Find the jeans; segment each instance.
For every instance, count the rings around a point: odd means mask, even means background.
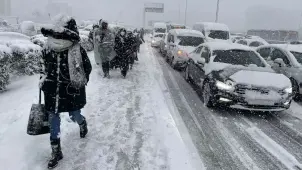
[[[50,132],[50,138],[51,140],[60,139],[60,124],[61,122],[60,115],[58,112],[57,114],[53,112],[49,112],[49,116]],[[69,112],[69,116],[70,118],[73,122],[77,122],[79,125],[83,123],[84,119],[84,118],[81,114],[81,110],[76,110],[78,111],[73,111]]]

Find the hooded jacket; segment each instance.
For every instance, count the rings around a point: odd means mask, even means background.
[[[69,52],[69,48],[61,51],[56,51],[50,48],[46,47],[42,52],[42,57],[40,62],[41,66],[41,77],[43,80],[42,89],[44,93],[45,106],[45,110],[57,113],[74,111],[82,109],[86,103],[86,97],[85,86],[78,88],[72,85],[70,78],[68,58]],[[78,32],[75,20],[71,18],[66,21],[62,29],[57,27],[61,25],[57,25],[53,28],[42,28],[41,32],[44,36],[53,38],[58,39],[71,41],[75,44],[79,43],[80,38]],[[80,54],[82,58],[82,62],[87,82],[89,81],[89,76],[92,69],[90,61],[84,48],[80,47]],[[61,30],[63,31],[56,31]]]

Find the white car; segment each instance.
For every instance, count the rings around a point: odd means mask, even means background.
[[[160,43],[165,34],[163,33],[154,33],[151,37],[151,46],[154,47],[159,47],[160,45]]]
[[[193,53],[190,54],[190,59],[186,68],[185,75],[185,79],[195,84],[201,88],[204,103],[208,108],[217,105],[221,105],[233,108],[248,110],[263,111],[281,111],[289,108],[292,100],[292,89],[290,80],[285,76],[281,74],[275,73],[262,57],[257,52],[251,48],[243,45],[231,43],[219,42],[209,42],[201,45],[195,49]]]
[[[223,40],[227,41],[230,40],[231,42],[230,37],[231,39],[230,31],[227,25],[220,23],[202,22],[198,22],[194,24],[193,29],[194,30],[200,31],[206,38],[206,39]]]
[[[293,96],[297,99],[299,99],[302,93],[302,50],[301,45],[281,44],[271,44],[269,45],[262,46],[257,49],[257,52],[271,65],[272,69],[273,69],[278,73],[284,74],[286,76],[291,80],[293,91]]]
[[[204,35],[201,32],[193,30],[185,29],[174,29],[169,31],[167,43],[168,48],[167,49],[167,57],[166,59],[168,63],[170,63],[171,66],[176,69],[183,68],[186,64],[188,60],[188,54],[192,52],[197,46],[203,43],[204,43],[205,39]]]
[[[236,43],[248,46],[252,48],[256,48],[263,45],[268,45],[268,43],[264,40],[256,39],[244,38],[246,39],[241,39],[236,41],[235,43]]]

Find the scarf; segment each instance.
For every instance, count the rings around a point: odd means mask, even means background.
[[[67,50],[68,50],[68,60],[69,72],[71,84],[74,87],[78,89],[85,86],[87,82],[83,64],[82,57],[80,49],[80,44],[78,43],[73,44],[73,42],[67,40],[59,39],[55,39],[51,37],[48,37],[47,45],[48,47],[56,52],[61,52]]]

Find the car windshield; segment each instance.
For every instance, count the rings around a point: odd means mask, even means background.
[[[216,56],[213,61],[215,62],[228,63],[226,64],[239,65],[248,66],[252,64],[256,65],[259,67],[265,67],[265,65],[255,52],[251,51],[237,50],[217,50],[213,52],[213,55]]]
[[[225,40],[229,39],[229,32],[227,31],[212,30],[211,30],[209,35],[207,36],[214,39],[220,39]]]
[[[291,51],[291,52],[299,63],[302,64],[302,53]]]
[[[165,33],[166,31],[166,29],[164,28],[156,28],[153,30],[157,33]]]
[[[177,38],[180,40],[179,45],[184,46],[191,46],[196,47],[204,42],[204,39],[201,37],[185,36],[178,36]]]
[[[153,37],[157,37],[162,38],[163,36],[163,34],[157,34]]]

